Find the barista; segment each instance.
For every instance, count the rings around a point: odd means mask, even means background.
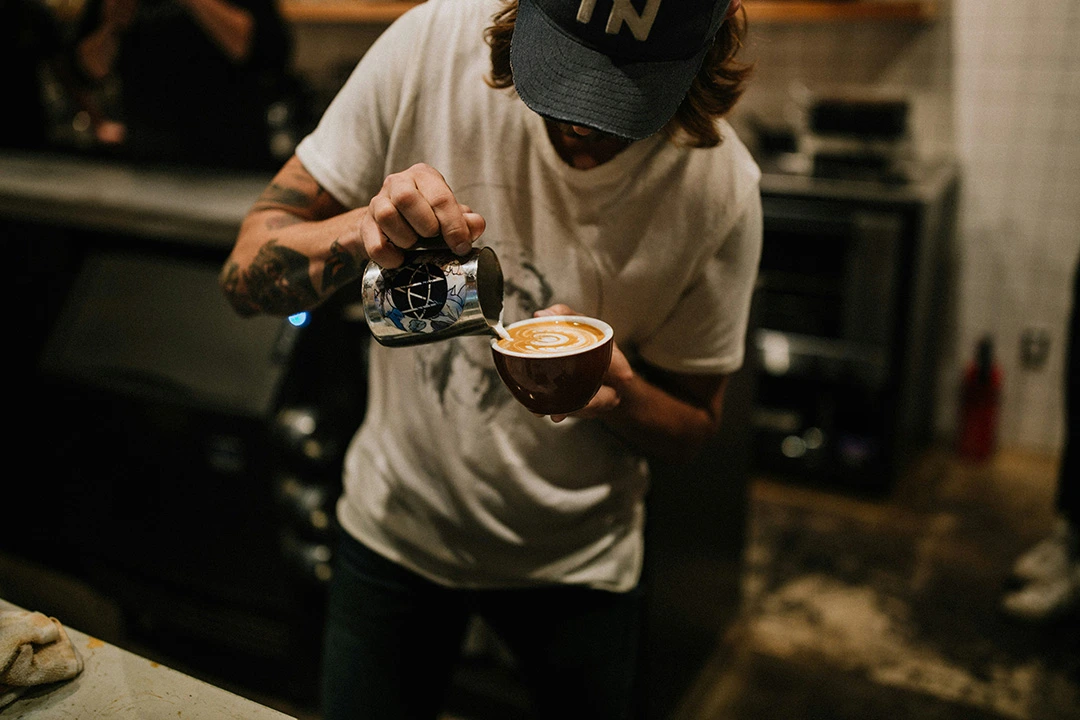
[[[119,90],[115,107],[103,107],[100,94],[90,102],[89,109],[97,142],[117,149],[129,159],[266,169],[277,164],[269,149],[266,113],[271,100],[280,92],[286,79],[292,39],[272,0],[88,0],[78,23],[73,49],[73,65],[89,86],[101,88],[112,80]]]

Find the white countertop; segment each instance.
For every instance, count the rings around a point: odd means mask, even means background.
[[[0,216],[94,230],[112,230],[150,239],[159,238],[230,249],[246,212],[272,179],[272,174],[244,173],[221,170],[131,165],[100,158],[67,154],[31,153],[0,150]],[[779,171],[764,162],[761,186],[763,195],[829,200],[851,200],[869,203],[925,203],[938,198],[944,186],[955,179],[956,169],[951,161],[941,160],[920,165],[908,184],[826,179]]]
[[[84,670],[70,681],[30,689],[13,703],[0,710],[1,720],[86,720],[90,719],[148,720],[291,720],[287,715],[104,642],[65,625],[69,637],[84,661]],[[23,609],[0,599],[0,611]]]
[[[244,215],[271,179],[270,175],[201,169],[138,167],[96,158],[57,154],[7,152],[0,152],[0,215],[11,218],[98,230],[112,230],[148,237],[158,237],[196,244],[231,248]]]

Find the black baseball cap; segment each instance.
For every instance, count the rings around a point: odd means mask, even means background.
[[[509,53],[515,88],[527,106],[542,116],[635,140],[655,134],[674,116],[726,16],[730,0],[520,0]]]

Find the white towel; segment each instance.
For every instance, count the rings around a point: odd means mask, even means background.
[[[30,687],[71,679],[83,670],[83,661],[60,622],[39,612],[21,611],[2,611],[0,615],[0,709],[12,702]]]

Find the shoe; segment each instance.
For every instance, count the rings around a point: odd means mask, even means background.
[[[1061,519],[1056,524],[1051,534],[1024,553],[1015,562],[1013,568],[1013,578],[1025,583],[1063,576],[1069,564],[1072,550],[1076,542],[1076,533],[1065,519]]]
[[[1007,594],[1003,597],[1001,605],[1002,611],[1012,618],[1029,622],[1043,622],[1056,619],[1074,612],[1080,612],[1080,561],[1067,562],[1065,571],[1055,576],[1043,578],[1033,581],[1021,589]]]

